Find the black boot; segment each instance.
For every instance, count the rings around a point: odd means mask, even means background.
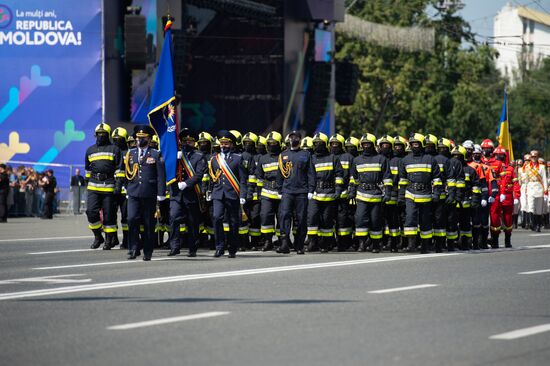
[[[367,250],[367,237],[360,237],[359,242],[359,244],[358,251],[362,252],[366,252]]]
[[[491,236],[491,248],[496,249],[500,248],[499,247],[499,233],[492,233]]]
[[[536,219],[534,214],[532,213],[528,213],[529,217],[530,227],[532,231],[536,231]]]
[[[359,249],[359,245],[360,241],[358,237],[354,237],[352,240],[352,245],[351,243],[350,249],[353,251],[358,251]]]
[[[276,252],[282,254],[288,254],[290,253],[290,249],[288,241],[288,239],[286,236],[282,236],[280,239],[281,243],[280,247],[278,248]]]
[[[488,249],[488,229],[486,228],[481,228],[480,233],[481,231],[480,240],[480,249]]]
[[[123,238],[122,242],[120,246],[121,249],[128,249],[128,230],[122,230]]]
[[[258,236],[251,236],[250,240],[251,244],[251,251],[258,251],[260,247],[260,237]]]
[[[536,215],[536,230],[537,232],[541,232],[542,222],[542,215]]]
[[[517,215],[513,215],[513,228],[516,229],[517,229],[518,225],[518,215],[516,214]]]
[[[416,249],[417,236],[410,236],[408,237],[407,238],[407,247],[403,250],[406,252],[411,253],[415,251]]]
[[[475,250],[480,250],[479,243],[480,228],[472,228],[472,249]]]
[[[116,235],[116,233],[105,233],[105,242],[102,248],[104,250],[109,250],[114,246],[113,241],[114,243],[114,238]]]
[[[113,238],[112,245],[111,243],[111,248],[112,248],[120,244],[118,237],[118,233],[116,232],[115,232]]]
[[[372,244],[372,248],[371,252],[374,253],[380,253],[380,245],[381,240],[379,239],[373,239],[371,240]]]
[[[471,248],[471,238],[466,236],[464,236],[461,238],[462,242],[462,250],[470,250]]]
[[[434,240],[434,249],[436,253],[442,253],[445,240],[445,237],[435,237]]]
[[[385,251],[389,250],[389,243],[390,239],[387,235],[383,235],[383,237],[380,242],[379,246],[381,251]],[[373,251],[374,249],[374,242],[373,244]]]
[[[330,238],[328,237],[323,237],[325,236],[318,238],[320,251],[322,253],[328,253],[330,250],[330,246],[329,241],[330,243]]]
[[[240,245],[239,251],[245,251],[249,249],[250,247],[250,242],[248,234],[239,234],[238,237]]]
[[[261,249],[264,252],[273,250],[272,234],[264,234],[262,238],[263,245]]]
[[[398,245],[399,237],[391,237],[390,240],[390,251],[393,253],[397,253],[398,251]]]
[[[505,247],[508,248],[512,248],[511,239],[511,237],[512,233],[505,233]]]
[[[455,250],[455,239],[447,239],[447,248],[448,252],[454,252]]]
[[[527,218],[525,217],[527,216],[525,211],[521,211],[522,222],[521,223],[521,228],[525,229],[526,227]]]
[[[421,254],[425,254],[429,253],[429,249],[431,246],[432,239],[431,238],[427,238],[425,239],[421,239],[421,248],[420,252]]]
[[[102,231],[101,228],[97,228],[99,229],[93,229],[92,231],[95,237],[93,242],[91,246],[91,249],[96,249],[100,247],[105,241],[102,235]]]
[[[310,252],[315,252],[319,250],[318,241],[318,236],[316,235],[312,235],[307,237],[310,239],[307,247],[307,251]]]

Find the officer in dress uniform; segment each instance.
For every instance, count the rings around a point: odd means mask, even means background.
[[[188,128],[184,128],[179,134],[179,138],[181,145],[181,175],[178,179],[178,183],[170,185],[170,245],[171,249],[167,256],[174,256],[180,253],[181,244],[180,237],[180,225],[185,224],[187,228],[188,253],[188,257],[196,257],[196,252],[198,247],[199,235],[199,229],[201,217],[201,210],[199,204],[202,204],[202,199],[201,182],[206,171],[206,162],[204,156],[199,152],[194,150],[195,146],[195,142],[198,138],[197,134],[192,132]]]
[[[235,258],[238,247],[237,238],[238,230],[241,219],[239,214],[241,206],[246,203],[247,185],[247,172],[240,154],[231,151],[235,142],[235,136],[228,131],[224,130],[218,132],[218,138],[221,152],[213,155],[209,160],[208,167],[213,186],[210,199],[213,201],[213,221],[215,236],[216,251],[213,257],[221,257],[225,252],[226,246],[229,253],[229,258]],[[229,231],[227,237],[227,244],[225,238],[223,225],[224,217],[227,212]]]
[[[282,186],[282,197],[280,211],[280,217],[281,245],[278,251],[281,253],[288,253],[290,250],[290,233],[293,214],[295,211],[296,225],[296,234],[294,238],[294,247],[298,254],[304,254],[303,248],[307,229],[307,220],[306,222],[308,201],[312,199],[315,188],[315,171],[311,159],[311,153],[300,149],[301,134],[297,131],[292,131],[288,136],[289,148],[281,153],[279,157],[279,167],[283,181]]]
[[[111,143],[110,139],[111,127],[105,123],[101,123],[95,128],[96,143],[87,149],[85,157],[85,163],[86,179],[88,180],[87,189],[87,208],[86,212],[89,224],[88,226],[94,234],[94,241],[91,246],[92,249],[97,249],[104,242],[103,249],[108,250],[113,246],[117,230],[116,225],[117,220],[116,215],[115,196],[121,193],[123,173],[123,163],[120,149]],[[102,225],[106,236],[106,241],[103,237],[101,231]],[[100,217],[100,210],[103,210],[103,226]]]
[[[144,224],[143,243],[143,261],[150,261],[154,247],[155,214],[157,203],[166,200],[166,176],[163,157],[158,150],[148,147],[151,139],[155,132],[150,126],[135,126],[134,131],[137,142],[137,148],[131,149],[127,154],[125,166],[126,177],[128,181],[127,189],[128,197],[129,248],[130,249],[128,259],[134,259],[139,255],[138,242],[140,221]]]

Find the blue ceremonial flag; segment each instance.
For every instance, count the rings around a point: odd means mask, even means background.
[[[508,152],[510,161],[513,161],[514,159],[511,135],[509,129],[508,111],[507,102],[507,92],[505,89],[504,94],[504,98],[502,108],[501,115],[499,123],[498,134],[497,133],[499,145],[502,147]]]
[[[171,35],[171,23],[170,19],[166,24],[164,42],[161,55],[160,60],[156,74],[148,117],[150,124],[155,130],[159,137],[160,143],[160,150],[165,160],[166,180],[168,185],[176,181],[177,165],[178,139],[177,140],[178,128],[176,110],[176,102],[174,94],[175,90],[173,68],[172,44]]]

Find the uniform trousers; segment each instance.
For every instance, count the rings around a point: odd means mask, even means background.
[[[405,207],[406,213],[404,227],[405,236],[416,236],[418,232],[420,228],[420,235],[421,239],[429,239],[433,237],[432,228],[432,202],[415,202],[411,199],[405,199]]]
[[[106,233],[116,233],[116,224],[117,218],[114,193],[99,193],[88,189],[87,194],[87,208],[86,213],[90,229],[97,229],[101,228],[100,210],[102,210],[103,216],[103,226]]]
[[[172,250],[176,250],[180,249],[181,243],[180,225],[185,224],[187,229],[187,244],[190,252],[196,252],[198,245],[201,216],[199,206],[197,202],[186,203],[181,200],[175,199],[170,199],[170,246]]]
[[[236,253],[238,247],[237,238],[239,227],[241,221],[240,214],[240,203],[238,199],[236,200],[226,198],[222,199],[213,199],[213,211],[212,218],[214,230],[216,250],[224,250],[226,246],[231,255],[232,254]],[[226,216],[229,226],[229,231],[227,234],[227,244],[225,239],[223,221]]]
[[[313,235],[317,235],[320,237],[332,237],[334,233],[336,206],[336,201],[320,201],[313,199],[308,204],[307,233]]]
[[[129,232],[129,249],[132,251],[139,249],[139,244],[140,224],[142,224],[144,228],[142,235],[143,243],[144,256],[151,256],[154,248],[154,236],[155,220],[154,216],[156,209],[156,197],[150,198],[135,197],[129,196],[127,204]]]
[[[357,199],[357,206],[355,214],[355,235],[358,237],[365,237],[370,234],[371,239],[381,239],[383,236],[382,202],[365,202]]]
[[[298,250],[303,249],[305,239],[307,231],[307,210],[308,204],[307,193],[299,193],[295,194],[291,193],[283,193],[280,208],[280,219],[281,217],[280,227],[281,235],[283,235],[287,238],[290,238],[291,226],[292,225],[293,213],[295,213],[296,223],[296,233],[294,239],[294,248]]]

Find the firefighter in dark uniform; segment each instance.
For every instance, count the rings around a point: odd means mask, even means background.
[[[259,157],[266,154],[267,152],[267,139],[264,137],[260,135],[259,134],[256,149],[258,157],[259,160]]]
[[[397,239],[399,235],[399,229],[394,218],[397,212],[397,197],[393,193],[393,185],[397,186],[398,178],[393,175],[390,163],[390,173],[392,173],[392,189],[390,193],[390,199],[385,202],[382,206],[382,210],[384,217],[383,221],[384,235],[382,242],[382,250],[387,250],[389,245],[391,251],[396,251],[397,247]],[[393,153],[394,137],[388,135],[384,135],[377,140],[379,153],[388,159],[389,163],[393,158]],[[393,180],[397,178],[397,183]]]
[[[289,148],[279,155],[279,169],[281,174],[282,184],[282,197],[280,211],[280,219],[281,245],[277,251],[281,253],[289,253],[290,249],[290,238],[292,218],[294,212],[296,220],[296,233],[294,237],[294,244],[297,254],[304,254],[303,248],[307,229],[307,212],[308,200],[312,200],[315,187],[315,172],[311,160],[311,154],[304,150],[300,149],[301,134],[297,131],[292,131],[289,135]]]
[[[214,233],[212,221],[211,217],[213,212],[212,201],[208,199],[204,201],[205,209],[201,214],[202,220],[201,219],[200,247],[213,248],[214,241],[213,238]],[[197,143],[199,152],[202,154],[206,162],[209,162],[212,152],[212,146],[214,139],[209,133],[204,131],[199,133]],[[201,185],[201,190],[205,198],[211,194],[211,181],[207,168],[203,175]]]
[[[462,146],[457,146],[452,152],[453,158],[462,163],[465,185],[461,195],[462,199],[457,203],[459,223],[460,242],[459,247],[460,250],[468,250],[472,249],[472,227],[471,223],[472,211],[479,207],[481,202],[481,191],[479,178],[475,169],[469,166],[466,161],[466,149]]]
[[[349,182],[348,180],[347,193],[348,197],[347,202],[347,217],[345,222],[349,224],[351,229],[351,241],[349,248],[355,251],[358,251],[359,245],[358,238],[352,235],[355,231],[355,214],[357,205],[355,199],[349,199]],[[351,168],[354,158],[358,156],[360,147],[359,141],[360,140],[352,136],[345,140],[345,150],[349,157],[348,166]],[[346,156],[344,156],[343,161],[346,161]]]
[[[140,254],[138,246],[139,228],[141,222],[144,226],[143,241],[143,261],[150,261],[154,247],[155,212],[157,207],[157,201],[162,203],[166,198],[166,176],[163,157],[159,151],[150,147],[149,144],[155,132],[150,126],[135,126],[134,131],[137,142],[137,147],[128,151],[125,161],[125,172],[127,180],[129,237],[129,254],[128,259],[134,259]]]
[[[256,147],[259,140],[258,136],[252,132],[248,132],[242,137],[243,150],[242,157],[248,172],[247,202],[243,207],[247,218],[248,218],[246,228],[244,226],[242,232],[244,233],[240,235],[241,239],[241,246],[245,249],[258,248],[260,237],[260,203],[257,191],[256,164],[260,155],[256,152]],[[247,233],[243,232],[247,229]]]
[[[256,168],[256,176],[261,204],[260,217],[260,223],[262,251],[268,251],[273,249],[272,239],[276,231],[275,220],[279,221],[279,208],[281,200],[281,184],[280,173],[278,165],[279,154],[281,153],[281,147],[282,137],[280,133],[273,131],[267,135],[267,154],[261,156],[258,161]]]
[[[120,194],[115,195],[115,210],[120,209],[121,223],[123,238],[120,248],[127,249],[128,247],[128,230],[127,215],[126,182],[125,177],[122,177],[122,186]],[[121,151],[122,160],[124,159],[128,150],[127,139],[128,137],[127,130],[121,127],[119,127],[114,129],[111,136],[113,142]],[[115,235],[113,245],[114,246],[119,245],[118,236]]]
[[[241,220],[240,213],[241,206],[246,203],[247,185],[247,170],[240,154],[233,152],[235,140],[235,136],[228,131],[222,129],[218,134],[221,152],[213,155],[210,159],[208,165],[211,180],[213,184],[212,189],[211,198],[213,202],[213,221],[215,236],[216,251],[213,257],[220,257],[224,254],[227,246],[229,254],[229,258],[235,258],[238,247],[238,231]],[[229,226],[229,231],[227,237],[227,244],[225,239],[223,221],[227,214]]]
[[[430,246],[433,235],[432,216],[432,203],[439,201],[442,188],[439,167],[433,156],[424,153],[424,149],[425,137],[418,133],[414,133],[409,140],[412,153],[404,157],[400,166],[399,173],[399,201],[405,202],[406,214],[404,226],[404,233],[408,240],[408,244],[407,251],[411,252],[415,250],[418,231],[420,231],[421,247],[421,253],[427,253]]]
[[[400,205],[398,201],[399,181],[399,167],[405,155],[405,150],[407,143],[406,139],[398,135],[396,135],[393,140],[393,153],[389,163],[392,176],[392,189],[390,202],[394,201],[396,204],[393,210],[393,214],[389,216],[388,224],[390,233],[390,248],[391,252],[398,252],[400,238],[403,240],[402,231],[404,220],[404,207]]]
[[[336,230],[337,244],[337,251],[345,251],[351,246],[352,242],[351,238],[353,233],[353,222],[350,216],[349,194],[348,187],[349,185],[350,169],[354,156],[344,150],[346,141],[344,137],[339,134],[335,134],[329,140],[331,151],[339,160],[343,170],[343,180],[342,191],[337,200],[337,214],[335,230]]]
[[[169,240],[171,249],[167,256],[174,256],[180,253],[181,245],[180,225],[185,224],[187,229],[187,233],[188,257],[196,257],[199,238],[199,230],[201,218],[201,212],[200,205],[204,204],[201,184],[206,168],[206,161],[202,153],[195,151],[195,143],[198,138],[197,134],[192,132],[188,128],[184,128],[179,134],[179,138],[181,146],[181,155],[180,164],[182,167],[181,174],[178,178],[178,183],[170,185],[170,233]]]
[[[85,164],[86,178],[88,182],[87,187],[87,208],[86,212],[90,228],[94,234],[95,239],[91,246],[92,249],[97,249],[104,242],[103,249],[108,250],[112,248],[117,230],[116,224],[117,222],[116,214],[115,197],[121,193],[123,172],[123,163],[120,148],[111,143],[110,138],[111,130],[110,126],[104,123],[100,123],[95,129],[96,143],[87,149],[85,157]],[[104,239],[101,232],[102,226],[105,233],[106,239]],[[103,218],[103,226],[100,217],[100,210],[102,210]]]
[[[343,188],[344,180],[344,172],[338,158],[329,152],[328,147],[328,138],[325,134],[318,132],[313,138],[313,154],[311,158],[311,162],[315,171],[315,189],[312,199],[308,202],[307,233],[309,240],[308,251],[315,251],[320,249],[323,254],[329,251],[331,239],[334,238],[334,230],[337,207],[337,201],[340,197]]]
[[[355,233],[359,240],[359,251],[367,251],[367,235],[370,236],[372,247],[372,253],[380,253],[380,245],[383,235],[383,222],[382,203],[388,202],[391,198],[392,178],[388,159],[383,155],[376,152],[376,137],[372,134],[368,133],[361,138],[360,143],[363,150],[361,155],[354,159],[351,169],[350,187],[351,193],[351,198],[355,198],[357,203],[357,208],[355,216]]]

